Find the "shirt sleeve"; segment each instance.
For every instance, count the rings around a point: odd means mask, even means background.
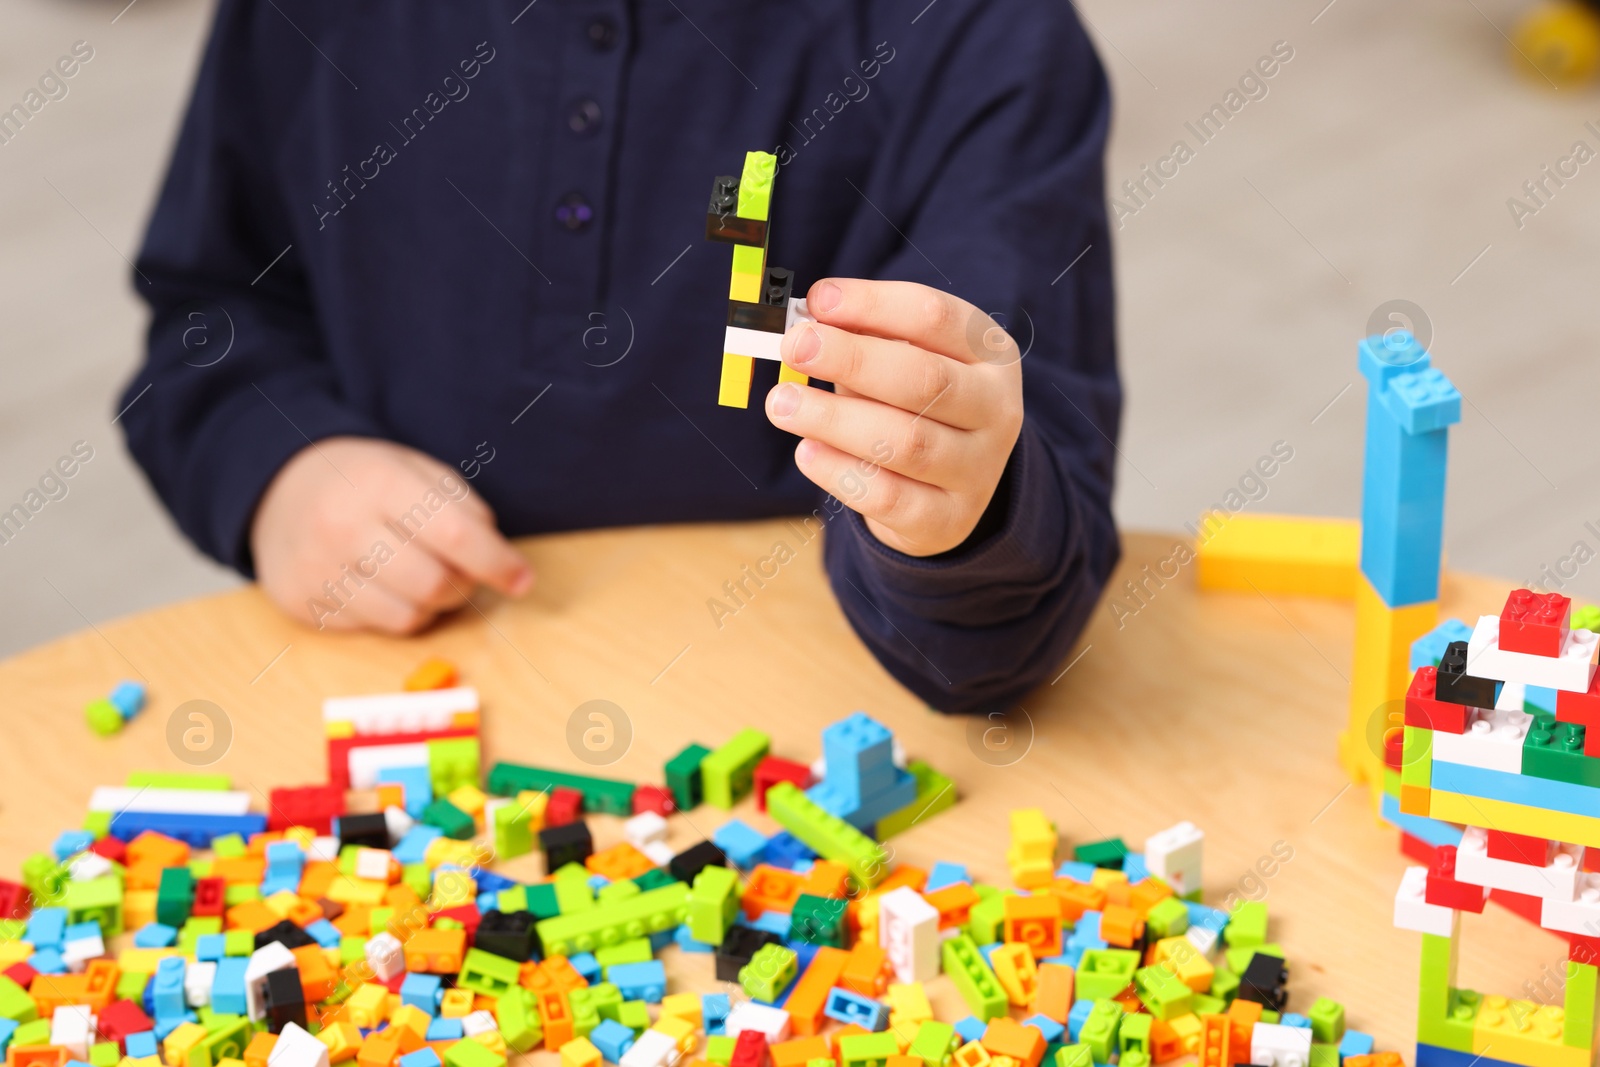
[[[994,0],[978,5],[940,4],[927,8],[916,36],[899,47],[907,80],[895,84],[896,114],[882,152],[895,166],[880,168],[862,194],[886,222],[882,278],[916,281],[953,292],[994,314],[1023,350],[1024,425],[989,513],[970,542],[938,557],[914,558],[882,545],[853,511],[833,523],[824,549],[830,580],[849,622],[892,675],[939,711],[981,713],[1013,707],[1033,688],[1058,676],[1121,552],[1109,504],[1122,395],[1116,367],[1110,249],[1102,173],[1110,106],[1106,78],[1070,4],[1024,0]]]
[[[319,439],[337,435],[387,436],[345,398],[323,347],[297,246],[302,240],[274,183],[276,144],[300,100],[306,79],[294,56],[313,55],[290,24],[261,5],[226,0],[220,5],[163,187],[136,262],[132,284],[151,310],[146,359],[119,401],[121,422],[130,450],[183,532],[207,555],[250,575],[249,529],[257,504],[273,476],[292,455]],[[284,57],[259,70],[257,56]]]

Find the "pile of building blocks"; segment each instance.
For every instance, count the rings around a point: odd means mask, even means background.
[[[1385,804],[1406,834],[1402,846],[1429,864],[1408,869],[1395,899],[1395,925],[1423,934],[1417,1060],[1419,1067],[1514,1064],[1520,1067],[1582,1067],[1593,1061],[1600,932],[1600,781],[1600,686],[1596,682],[1595,652],[1600,635],[1575,625],[1570,599],[1516,588],[1498,615],[1482,616],[1472,628],[1452,621],[1418,642],[1412,653],[1418,662],[1406,697],[1403,731],[1386,746]],[[1456,969],[1461,913],[1480,912],[1491,897],[1570,942],[1563,1006],[1485,995],[1456,987]],[[1587,611],[1580,622],[1600,623],[1600,612]]]
[[[706,218],[706,239],[734,245],[718,405],[742,408],[748,407],[755,358],[780,362],[779,381],[807,384],[808,378],[782,364],[779,345],[786,330],[801,321],[813,321],[803,298],[795,296],[793,271],[767,265],[770,207],[778,163],[775,154],[754,151],[747,153],[741,176],[718,176],[714,181]]]

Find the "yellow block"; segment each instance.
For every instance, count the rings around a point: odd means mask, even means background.
[[[1494,829],[1502,831],[1580,844],[1590,847],[1600,847],[1600,818],[1555,811],[1504,801],[1471,796],[1435,789],[1431,791],[1430,817],[1439,820]]]
[[[585,1037],[576,1037],[562,1045],[560,1049],[560,1059],[561,1067],[599,1067],[602,1062],[602,1053]]]
[[[1287,594],[1351,599],[1355,594],[1355,579],[1359,573],[1360,527],[1359,520],[1268,515],[1236,515],[1227,519],[1213,513],[1202,517],[1196,552],[1198,586],[1203,589]]]
[[[169,1033],[162,1043],[163,1061],[167,1067],[182,1067],[191,1051],[208,1036],[206,1029],[197,1023],[184,1022]]]
[[[331,721],[325,723],[325,736],[329,738],[349,738],[355,736],[354,723],[347,721]]]
[[[663,1017],[684,1019],[697,1028],[702,1024],[702,1000],[698,994],[687,992],[668,994],[662,998],[660,1005],[660,1013]]]
[[[1349,724],[1339,743],[1342,760],[1353,781],[1372,785],[1375,806],[1382,787],[1382,737],[1387,730],[1404,728],[1403,697],[1410,681],[1409,658],[1411,644],[1437,624],[1438,602],[1431,601],[1390,609],[1363,574],[1356,579],[1356,622],[1355,649],[1350,682]]]
[[[119,969],[124,972],[152,974],[158,969],[159,961],[164,958],[181,955],[177,948],[141,948],[134,947],[124,949],[119,953],[117,961]]]
[[[390,1011],[390,1026],[396,1028],[408,1029],[419,1038],[425,1037],[431,1018],[427,1013],[414,1005],[403,1005]],[[448,990],[444,992],[446,997],[459,990]],[[458,992],[466,992],[470,995],[470,991],[462,990]]]
[[[30,942],[18,940],[7,942],[0,942],[0,969],[8,968],[17,963],[25,961],[33,955],[34,947]]]
[[[1563,1042],[1564,1010],[1557,1005],[1541,1005],[1525,1000],[1511,1000],[1503,996],[1491,995],[1484,998],[1473,1029],[1472,1050],[1475,1054],[1513,1063],[1543,1067],[1588,1067],[1593,1054],[1586,1048],[1566,1046]]]
[[[329,1049],[330,1063],[336,1063],[356,1058],[363,1039],[356,1025],[346,1020],[329,1024],[315,1036]]]
[[[718,405],[739,408],[749,408],[749,396],[753,375],[753,357],[724,352],[719,390]]]
[[[536,833],[544,828],[544,821],[549,799],[549,793],[544,791],[522,791],[516,797],[518,811],[526,814],[529,820],[531,832]]]
[[[448,795],[447,799],[458,808],[476,820],[481,816],[487,800],[486,795],[473,785],[462,785]]]
[[[383,904],[388,885],[376,880],[345,877],[338,877],[330,884],[327,891],[327,898],[341,904],[363,904],[374,907]]]
[[[790,382],[801,385],[806,385],[809,381],[808,376],[794,370],[786,364],[780,364],[779,382]]]
[[[388,991],[384,985],[376,982],[368,982],[360,987],[346,1000],[345,1005],[349,1020],[358,1027],[365,1030],[375,1029],[387,1019],[386,1003]]]
[[[670,1016],[657,1019],[651,1028],[672,1038],[679,1051],[685,1054],[691,1053],[698,1045],[698,1031],[694,1024],[683,1018]]]

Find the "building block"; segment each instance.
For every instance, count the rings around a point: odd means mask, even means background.
[[[1441,622],[1431,630],[1414,641],[1411,647],[1409,667],[1412,671],[1425,666],[1437,666],[1450,643],[1470,640],[1472,628],[1460,620],[1450,619]]]
[[[513,797],[522,792],[548,792],[560,788],[574,789],[583,796],[585,808],[599,813],[626,817],[632,814],[633,784],[616,780],[562,772],[504,762],[499,762],[491,769],[487,783],[488,792],[497,796]]]
[[[1499,635],[1500,647],[1506,651],[1549,657],[1559,656],[1571,627],[1570,623],[1572,603],[1570,598],[1555,593],[1538,594],[1526,589],[1516,589],[1510,593],[1500,615]]]
[[[985,1021],[1005,1013],[1007,1005],[1007,998],[993,972],[978,951],[977,946],[966,933],[945,940],[941,947],[941,956],[944,973],[949,976],[973,1015]]]
[[[1200,589],[1352,599],[1360,556],[1360,525],[1356,520],[1307,518],[1293,516],[1236,514],[1221,522],[1202,516],[1196,547],[1196,579]]]
[[[916,783],[916,799],[905,807],[879,819],[872,834],[880,841],[886,841],[920,822],[953,806],[957,799],[954,783],[925,762],[913,759],[908,761],[906,769]]]
[[[710,750],[698,744],[689,744],[667,762],[664,769],[667,788],[672,792],[677,808],[687,812],[698,806],[703,796],[700,766],[706,756],[710,754]]]
[[[868,888],[876,886],[886,874],[887,854],[883,847],[843,821],[822,810],[791,783],[781,781],[769,789],[767,796],[769,814],[787,830],[823,857],[845,864],[859,884]]]
[[[1381,781],[1381,762],[1376,748],[1386,730],[1404,726],[1402,701],[1410,681],[1409,650],[1412,643],[1435,626],[1437,619],[1437,601],[1427,601],[1392,609],[1363,575],[1356,583],[1356,636],[1350,686],[1350,714],[1348,728],[1339,741],[1347,772],[1358,782],[1365,782],[1377,789]]]
[[[755,768],[770,750],[770,738],[764,732],[746,727],[726,743],[702,759],[700,766],[704,802],[729,811],[737,801],[750,792],[753,786]]]
[[[1502,649],[1499,644],[1499,616],[1480,616],[1468,645],[1467,657],[1477,675],[1498,681],[1516,681],[1528,685],[1543,686],[1575,693],[1586,693],[1593,683],[1596,671],[1595,654],[1600,636],[1591,631],[1579,629],[1568,630],[1557,656],[1534,655]]]
[[[672,929],[685,920],[689,906],[689,886],[676,882],[643,892],[627,900],[581,912],[542,920],[535,926],[546,953],[570,954],[574,952],[591,951],[604,945],[615,944],[625,939]]]

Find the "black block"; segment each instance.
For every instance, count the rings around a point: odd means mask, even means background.
[[[1448,645],[1439,665],[1436,682],[1436,699],[1460,705],[1488,709],[1493,708],[1498,694],[1499,683],[1494,680],[1473,676],[1466,673],[1468,662],[1468,644],[1463,641],[1455,641]]]
[[[533,917],[527,910],[504,913],[497,910],[491,910],[483,915],[473,938],[474,947],[517,962],[525,962],[538,957]]]
[[[569,863],[582,863],[594,852],[592,837],[586,823],[580,820],[569,824],[542,829],[539,834],[540,846],[545,855],[547,873],[552,873]]]
[[[370,814],[344,815],[339,817],[337,822],[341,847],[355,845],[379,849],[388,849],[390,844],[388,826],[385,817],[380,813]]]
[[[793,292],[794,276],[793,272],[784,268],[769,266],[766,271],[766,277],[760,295],[760,302],[765,305],[784,309],[786,313]]]
[[[727,243],[756,246],[766,246],[768,223],[764,220],[744,219],[737,216],[737,207],[739,179],[732,176],[719,176],[714,182],[707,213],[706,239]]]
[[[1287,967],[1282,959],[1259,952],[1253,955],[1241,979],[1237,995],[1238,999],[1261,1004],[1269,1010],[1280,1012],[1284,1011],[1288,998],[1287,984],[1288,980]]]
[[[289,920],[285,919],[274,925],[255,934],[254,945],[258,950],[268,944],[280,941],[286,948],[293,949],[316,943],[314,939],[302,929]]]
[[[715,955],[715,973],[718,981],[735,982],[739,980],[738,973],[751,959],[760,948],[769,943],[782,945],[782,938],[767,931],[737,925],[730,928]]]
[[[265,1002],[269,1032],[280,1033],[289,1022],[305,1028],[307,1021],[305,998],[298,971],[292,968],[271,972],[266,977]]]
[[[729,867],[726,854],[717,846],[707,839],[674,856],[667,867],[671,875],[679,881],[692,885],[695,877],[707,866]]]
[[[785,330],[787,319],[787,306],[781,307],[758,303],[730,300],[727,321],[727,326],[782,334]]]

